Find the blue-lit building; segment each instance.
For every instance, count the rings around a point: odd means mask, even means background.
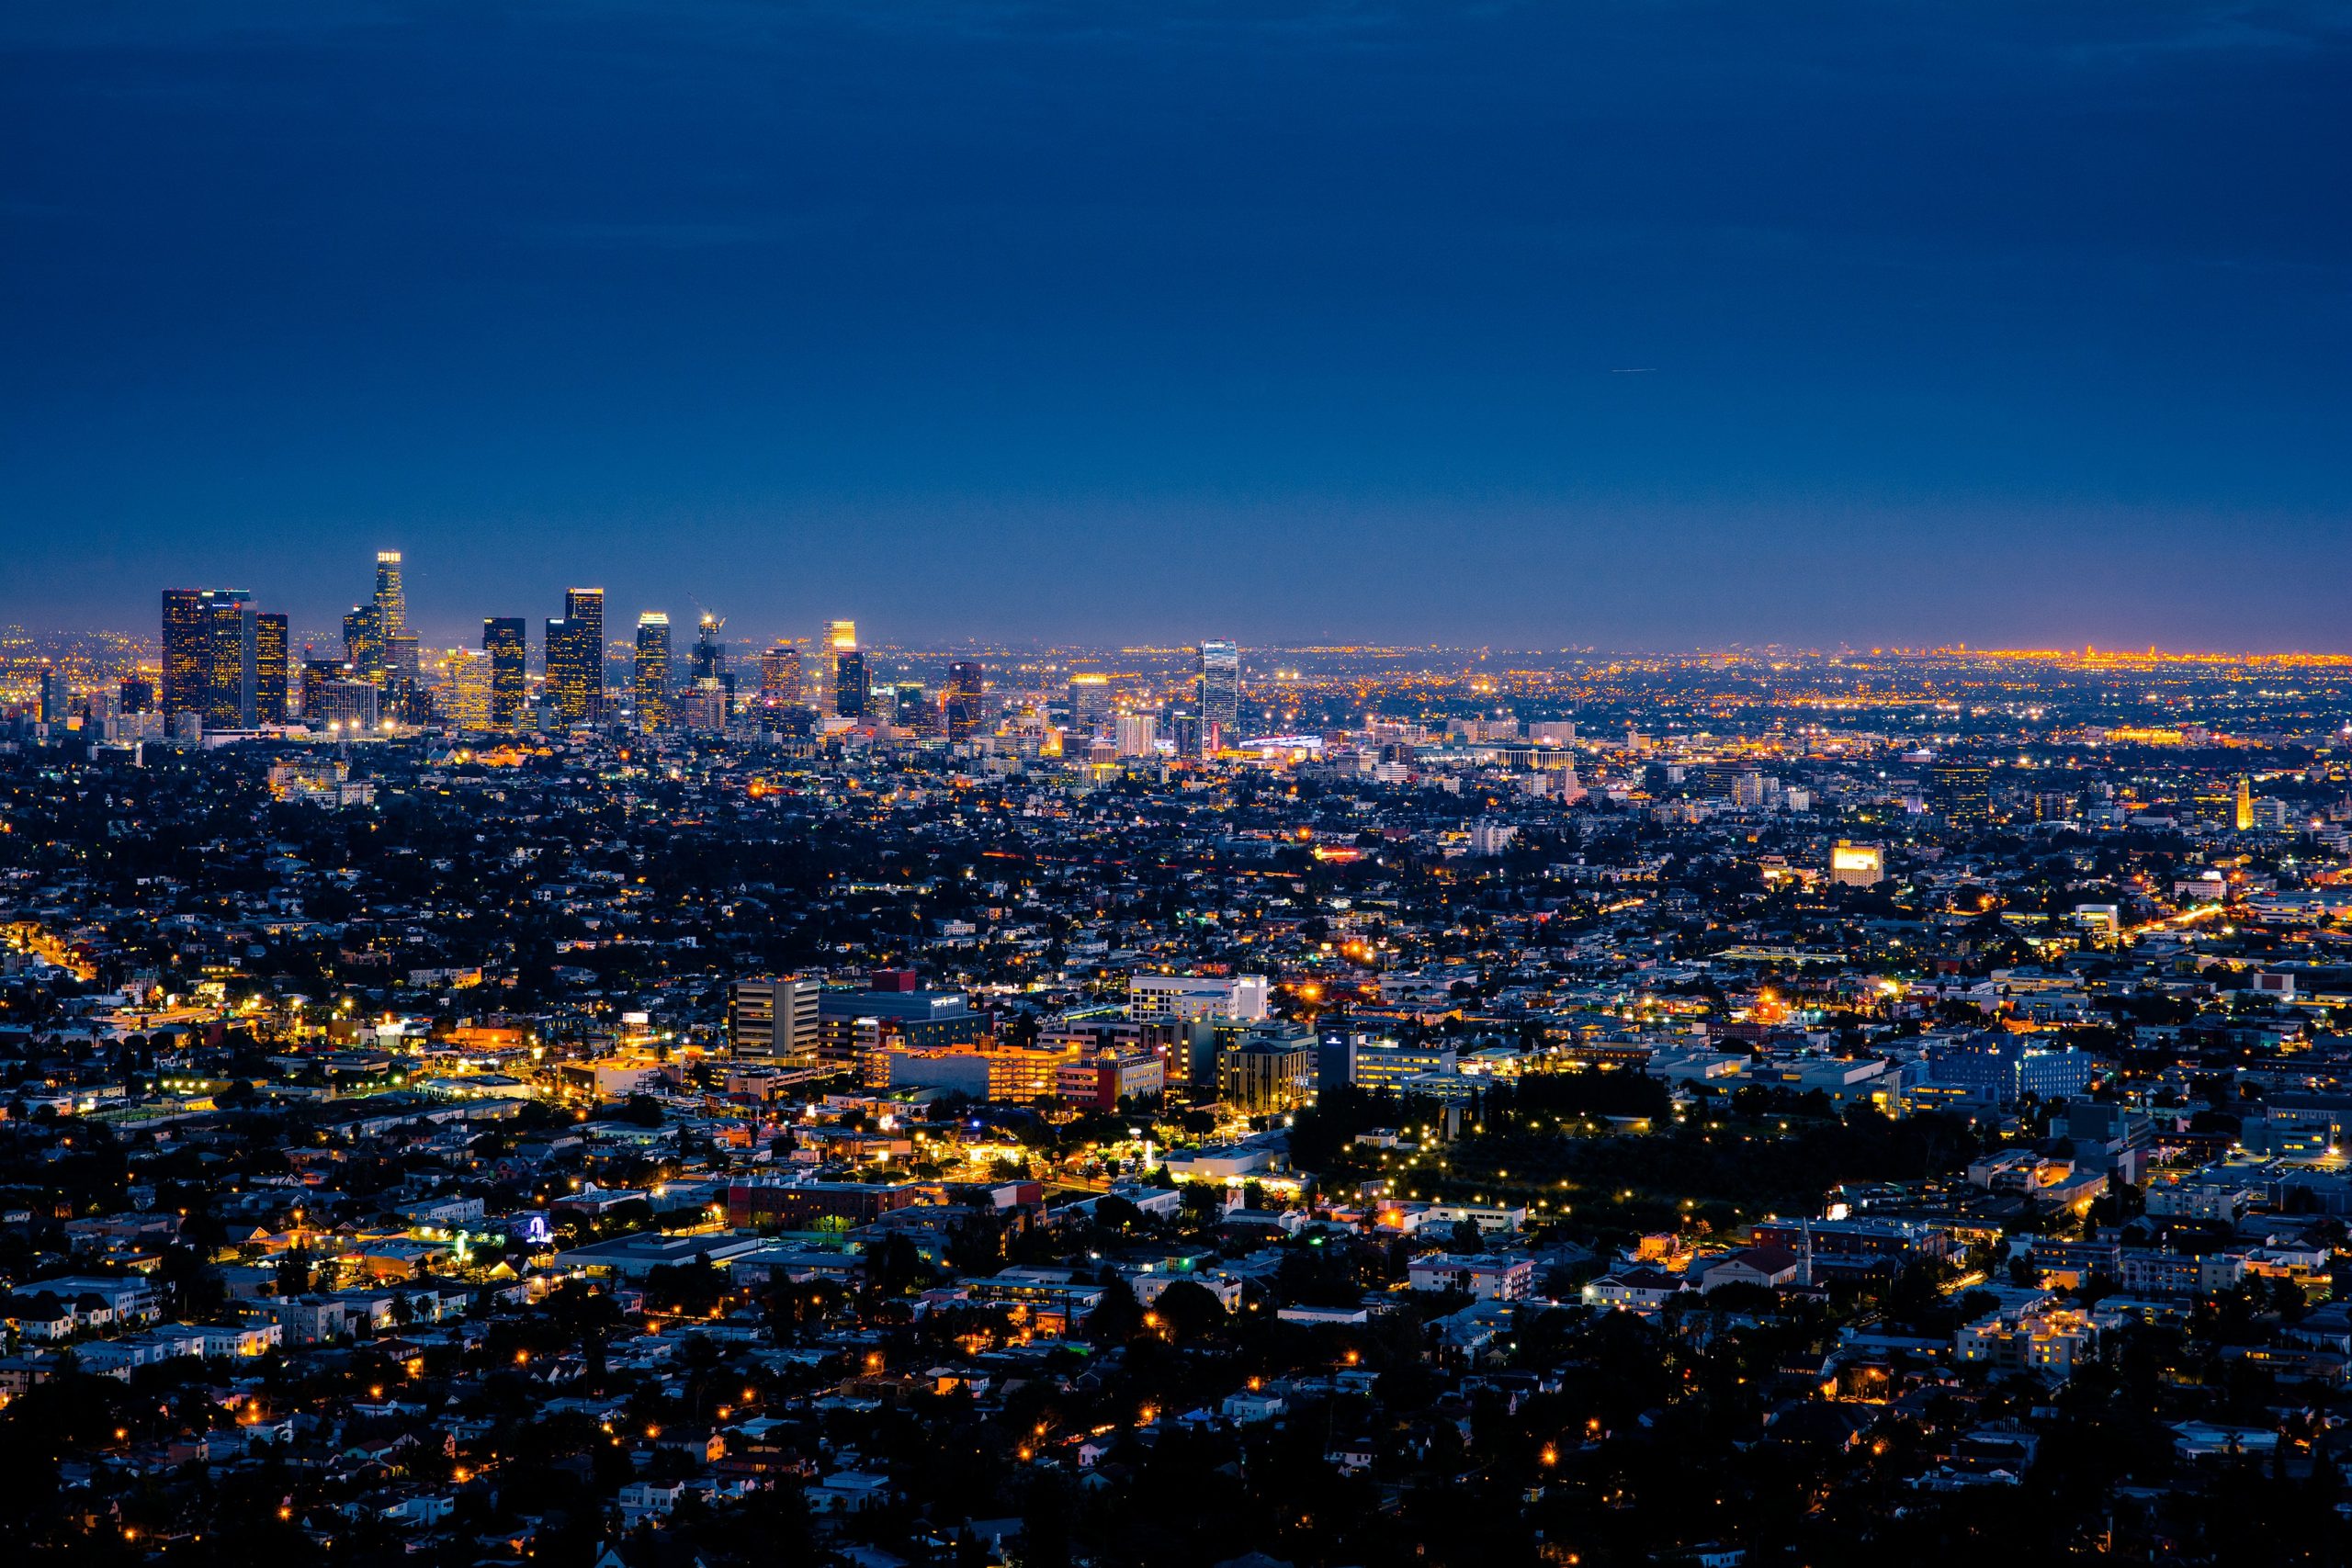
[[[872,988],[865,990],[829,989],[820,994],[818,1004],[819,1058],[822,1063],[855,1070],[869,1087],[887,1088],[889,1082],[888,1054],[893,1046],[915,1050],[938,1050],[979,1044],[990,1038],[989,1016],[972,1010],[964,992],[916,989],[912,971],[876,971]]]
[[[2030,1044],[2030,1037],[1983,1034],[1964,1042],[1931,1045],[1927,1054],[1927,1078],[1931,1085],[1965,1089],[1974,1096],[2007,1105],[2030,1096],[2042,1100],[2064,1100],[2079,1095],[2101,1072],[2097,1058],[2072,1047],[2052,1050]]]

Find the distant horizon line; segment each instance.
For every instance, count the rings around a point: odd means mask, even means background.
[[[1399,640],[1251,642],[1229,637],[1210,637],[1201,640],[1233,643],[1243,654],[1320,656],[1425,654],[1455,654],[1482,658],[1518,656],[1582,659],[1984,659],[2040,661],[2232,663],[2235,662],[2352,664],[2352,650],[2100,645],[2094,640],[2062,645],[1984,647],[1963,641],[1924,645],[1841,643],[1835,645],[1745,641],[1670,646],[1576,644],[1550,647],[1494,642]],[[859,650],[912,654],[966,652],[1114,654],[1146,657],[1197,653],[1201,641],[1131,643],[1084,639],[1054,640],[1040,636],[1023,640],[970,637],[932,642],[860,641]],[[9,622],[0,631],[30,640],[97,637],[134,642],[160,642],[160,628],[135,632],[110,626],[35,628]],[[821,647],[822,633],[801,636],[734,636],[721,640],[746,646]],[[339,630],[330,626],[300,629],[339,638]],[[607,647],[628,647],[630,637],[607,635]]]

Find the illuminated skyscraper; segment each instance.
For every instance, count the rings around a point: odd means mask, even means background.
[[[1068,694],[1072,728],[1080,735],[1091,737],[1098,734],[1112,714],[1110,681],[1106,675],[1091,673],[1075,673],[1069,677]]]
[[[380,551],[377,553],[375,586],[372,604],[377,615],[379,635],[386,643],[407,633],[402,577],[402,557],[400,551]]]
[[[697,711],[696,727],[724,730],[735,714],[736,676],[729,670],[729,659],[721,634],[725,618],[705,609],[699,616],[696,641],[691,657],[690,682]]]
[[[728,673],[726,650],[720,634],[725,619],[706,609],[699,616],[696,641],[691,657],[690,680],[697,684],[707,680],[723,679]]]
[[[546,622],[544,638],[544,690],[559,721],[566,725],[586,721],[591,711],[595,684],[590,673],[594,649],[583,624],[566,618],[552,618]]]
[[[1185,757],[1202,756],[1205,750],[1203,727],[1197,715],[1180,710],[1169,714],[1166,735],[1176,755]]]
[[[321,704],[325,687],[329,682],[346,682],[352,678],[349,667],[340,660],[308,657],[309,650],[306,644],[306,656],[301,662],[302,678],[299,694],[292,698],[294,715],[303,723],[315,725],[321,721]]]
[[[1153,755],[1157,746],[1157,719],[1155,716],[1146,715],[1120,715],[1116,721],[1116,753],[1121,757],[1142,757]]]
[[[571,589],[567,592],[565,617],[547,622],[546,643],[547,684],[561,723],[600,723],[604,716],[604,637],[603,589]]]
[[[62,724],[66,721],[69,701],[64,677],[51,660],[43,659],[38,671],[38,722],[46,725]]]
[[[2235,830],[2242,832],[2249,831],[2254,828],[2255,822],[2250,777],[2241,776],[2236,786],[2233,818]]]
[[[672,683],[671,625],[665,612],[642,612],[639,618],[636,635],[633,693],[638,726],[644,730],[663,728],[668,721]]]
[[[957,661],[951,664],[944,705],[945,731],[951,742],[967,739],[983,723],[985,671],[978,661]]]
[[[481,731],[490,728],[492,656],[485,652],[452,647],[435,655],[431,671],[434,703],[439,717],[463,731]]]
[[[574,588],[567,590],[565,609],[566,618],[594,626],[600,640],[603,636],[605,591],[601,588]]]
[[[345,660],[356,678],[381,682],[385,669],[384,640],[381,633],[380,612],[374,604],[355,607],[343,617],[343,634],[345,645]]]
[[[1982,826],[1990,823],[1990,771],[1986,764],[1950,761],[1935,763],[1932,773],[1939,807],[1948,821],[1961,826]]]
[[[307,716],[313,728],[325,728],[332,733],[358,734],[378,730],[381,718],[381,690],[372,682],[352,679],[329,680],[319,682],[314,692],[306,690]]]
[[[947,734],[952,740],[962,740],[991,728],[986,702],[986,671],[978,661],[958,661],[951,664],[944,707]]]
[[[255,722],[258,677],[256,617],[243,591],[218,591],[208,599],[207,671],[204,713],[207,729],[250,729]]]
[[[526,622],[523,617],[492,617],[485,619],[481,648],[490,660],[488,723],[491,729],[513,730],[521,725],[527,688]]]
[[[820,687],[820,701],[827,712],[838,714],[838,694],[840,687],[840,660],[844,654],[854,652],[857,646],[855,625],[852,620],[833,620],[827,623],[820,642],[820,660],[818,671]]]
[[[206,603],[209,591],[188,589],[166,589],[162,595],[162,712],[168,727],[184,712],[203,712],[209,661],[207,653],[209,622]]]
[[[247,605],[248,593],[242,590],[165,590],[163,595],[164,698],[165,723],[175,724],[181,713],[197,713],[207,729],[250,728],[254,719],[257,683],[255,616]]]
[[[900,682],[890,694],[892,714],[891,721],[896,728],[922,737],[937,736],[940,728],[940,705],[928,695],[920,683]]]
[[[760,656],[760,695],[762,705],[770,708],[802,705],[804,698],[802,660],[798,650],[783,642],[765,649]]]
[[[413,633],[403,632],[384,637],[382,644],[382,657],[384,682],[388,688],[399,692],[412,691],[420,684],[422,677],[422,656],[417,637]]]
[[[263,614],[254,618],[255,651],[255,719],[261,725],[282,725],[288,721],[288,617],[282,614]]]
[[[1199,705],[1204,748],[1214,749],[1237,739],[1240,688],[1240,657],[1238,646],[1227,641],[1206,641],[1201,646],[1198,678]]]
[[[870,707],[871,685],[866,656],[863,651],[850,650],[836,653],[834,657],[834,712],[837,716],[857,719],[867,717]]]

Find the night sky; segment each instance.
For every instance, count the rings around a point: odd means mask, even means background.
[[[162,586],[237,584],[314,626],[366,592],[376,547],[408,551],[412,615],[430,637],[474,636],[485,614],[557,615],[568,582],[602,583],[614,623],[709,604],[747,635],[805,634],[839,614],[876,638],[1362,639],[1668,648],[1745,642],[2352,649],[2352,17],[2340,5],[1772,4],[802,4],[19,0],[0,17],[0,621],[152,628]]]

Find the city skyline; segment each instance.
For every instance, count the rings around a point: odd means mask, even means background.
[[[1548,615],[1468,607],[1400,620],[1351,607],[1349,595],[1279,608],[1207,596],[1197,614],[1176,603],[1119,616],[1057,599],[1050,609],[946,608],[891,582],[858,578],[847,592],[818,590],[783,604],[751,574],[724,579],[728,615],[750,628],[729,641],[820,640],[822,617],[848,598],[866,606],[860,618],[891,627],[879,645],[944,649],[962,645],[1128,647],[1196,644],[1204,620],[1261,648],[1347,642],[1398,646],[1656,653],[1761,648],[1823,650],[1898,648],[2068,649],[2085,647],[2260,654],[2352,652],[2352,621],[2335,612],[2329,585],[2352,567],[2352,547],[2330,542],[2282,550],[2242,582],[2223,583],[2164,571],[2151,558],[2118,559],[2096,568],[2108,592],[2088,588],[2074,609],[2025,612],[1978,597],[1935,613],[1826,612],[1819,604],[1735,604],[1749,595],[1741,581],[1687,582],[1691,606],[1642,619],[1638,595]],[[418,568],[418,551],[409,548],[414,633],[424,647],[470,646],[483,618],[562,596],[575,573],[548,573],[528,590],[483,591],[481,581],[515,581],[509,561],[460,540],[441,566]],[[347,569],[228,545],[214,553],[254,569],[185,571],[187,580],[254,581],[255,600],[288,605],[295,628],[324,636],[339,618],[336,586]],[[132,590],[108,572],[107,592],[69,618],[57,608],[78,602],[24,574],[0,581],[0,620],[46,634],[85,629],[132,631],[152,618],[152,587]],[[662,565],[627,605],[689,615],[709,601],[707,585]],[[1872,600],[1883,579],[1827,561],[1818,599],[1833,604]],[[1983,558],[1956,564],[1982,575],[1984,594],[2032,564]]]
[[[2091,639],[2061,643],[1910,642],[1895,639],[1865,645],[1847,638],[1825,644],[1734,640],[1662,648],[1571,642],[1557,646],[1470,640],[1292,637],[1252,643],[1261,656],[1347,647],[1439,653],[1540,657],[1661,657],[1770,653],[1799,657],[1962,653],[2048,657],[2098,654],[2161,659],[2352,657],[2325,647],[2196,646],[2153,641],[2143,645]],[[1100,640],[1037,634],[993,638],[940,637],[916,626],[907,637],[859,638],[856,618],[826,618],[810,632],[786,626],[763,632],[755,626],[724,637],[728,618],[689,592],[697,625],[687,679],[713,673],[727,661],[726,649],[801,650],[815,656],[880,649],[918,658],[963,650],[1190,653],[1196,661],[1196,677],[1212,664],[1225,671],[1250,649],[1225,637]],[[444,637],[416,632],[408,623],[402,550],[378,550],[373,592],[341,615],[340,648],[365,669],[391,660],[412,665],[424,650],[484,650],[492,636],[511,640],[529,615],[427,616],[433,624],[472,627]],[[564,615],[545,617],[537,667],[544,669],[547,636],[565,638],[581,606],[593,607],[593,621],[579,629],[609,664],[643,658],[649,627],[659,627],[662,648],[669,649],[669,611],[639,608],[632,637],[624,606],[622,628],[607,636],[602,627],[605,589],[572,587],[563,590]],[[311,624],[281,610],[265,616],[283,642],[279,658],[323,655],[338,643],[332,615]],[[164,588],[164,639],[154,646],[165,664],[174,595],[228,593],[242,603],[255,597],[250,589]],[[53,638],[90,634],[142,639],[142,632],[102,626],[35,628],[37,636]],[[1211,714],[1230,712],[1227,699]],[[633,689],[634,675],[619,684]]]

